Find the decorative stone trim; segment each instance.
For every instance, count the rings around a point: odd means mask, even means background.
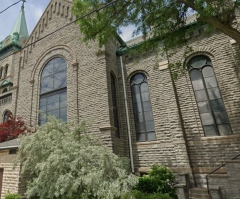
[[[150,142],[137,142],[133,143],[133,147],[138,149],[143,148],[152,148],[156,147],[154,148],[165,147],[174,147],[174,145],[176,145],[171,142],[167,143],[163,143],[160,141],[152,141]]]
[[[233,39],[231,39],[230,42],[230,44],[233,44],[238,43]]]
[[[192,173],[192,169],[189,167],[168,167],[168,169],[169,169],[174,173],[178,173],[179,175],[182,174]]]
[[[72,64],[73,68],[74,71],[78,69],[79,64],[77,62]]]
[[[220,140],[221,142],[224,141],[229,141],[230,139],[234,139],[234,141],[240,141],[240,135],[230,135],[226,136],[220,136],[206,137],[201,137],[201,140],[204,141],[211,141],[215,140],[213,141]]]
[[[159,70],[163,70],[168,68],[168,60],[163,61],[159,62]]]
[[[107,130],[115,131],[118,129],[112,126],[107,126],[105,127],[99,127],[99,130],[102,131],[109,131]]]
[[[215,170],[217,167],[197,167],[193,168],[194,173],[204,173],[206,174],[211,172]],[[226,168],[224,167],[221,168],[214,173],[216,174],[226,174],[227,172]]]

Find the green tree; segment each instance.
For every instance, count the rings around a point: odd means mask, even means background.
[[[135,176],[127,172],[127,162],[111,152],[108,147],[103,145],[96,139],[89,135],[86,128],[85,122],[82,122],[77,128],[73,129],[73,124],[67,124],[50,117],[49,122],[39,128],[36,133],[28,134],[21,136],[20,140],[19,155],[19,160],[22,166],[22,174],[31,171],[33,178],[29,183],[26,194],[28,198],[33,197],[41,199],[52,198],[64,199],[97,198],[104,198],[111,199],[120,196],[129,192],[132,187],[138,182]]]
[[[108,3],[112,2],[112,0],[73,0],[73,13],[78,17],[82,16],[92,11],[97,10],[98,11],[79,20],[78,23],[82,32],[84,33],[84,40],[98,39],[100,46],[106,43],[106,41],[117,33],[121,33],[120,28],[132,24],[136,26],[136,30],[132,33],[135,35],[139,33],[143,34],[144,39],[154,38],[149,46],[158,45],[158,42],[163,42],[164,37],[164,46],[169,49],[176,45],[180,45],[185,43],[185,36],[196,29],[196,27],[191,28],[189,25],[186,29],[187,24],[186,20],[189,15],[195,14],[199,25],[202,26],[203,24],[209,28],[214,28],[219,30],[234,39],[240,44],[240,33],[234,24],[234,20],[239,13],[240,0],[116,0],[115,3],[111,4],[104,9],[98,10],[100,8]]]

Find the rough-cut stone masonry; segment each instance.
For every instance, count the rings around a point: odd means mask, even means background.
[[[226,35],[216,32],[207,36],[196,32],[195,36],[188,42],[194,51],[184,57],[184,49],[178,49],[172,57],[168,60],[157,51],[150,51],[140,55],[124,54],[123,62],[130,121],[130,129],[132,141],[134,167],[136,173],[144,173],[154,164],[165,165],[178,174],[190,174],[191,186],[206,187],[205,175],[223,163],[239,153],[240,143],[240,102],[240,79],[239,74],[240,54],[238,45]],[[5,95],[12,94],[12,100],[0,106],[0,117],[1,121],[5,111],[9,110],[23,118],[28,125],[38,126],[40,87],[40,76],[45,65],[52,59],[56,57],[61,57],[67,62],[67,113],[68,121],[73,121],[87,120],[92,122],[91,131],[117,154],[121,156],[129,157],[129,144],[122,76],[120,66],[120,59],[116,54],[116,50],[120,47],[120,43],[113,38],[101,50],[96,42],[90,41],[87,45],[79,40],[81,33],[77,25],[73,24],[63,29],[34,44],[30,44],[47,35],[53,31],[74,20],[74,16],[70,13],[72,1],[51,0],[43,15],[26,42],[26,48],[15,55],[0,59],[0,67],[9,64],[10,69],[7,78],[14,84],[8,92],[0,95],[0,99]],[[176,80],[172,78],[173,70],[169,70],[168,64],[180,61],[185,67],[189,60],[196,55],[206,55],[211,59],[216,76],[232,129],[234,135],[224,136],[205,137],[200,118],[191,82],[188,73]],[[156,133],[156,140],[149,142],[136,142],[136,136],[130,82],[131,76],[140,72],[147,76]],[[4,179],[2,193],[6,193],[8,187],[12,186],[14,190],[22,194],[25,186],[21,178],[18,191],[19,168],[14,172],[10,170],[15,155],[8,154],[8,150],[1,150],[0,155],[0,168],[4,168]],[[111,91],[111,73],[115,79],[120,137],[115,136],[113,101]],[[140,37],[129,43],[140,42]]]

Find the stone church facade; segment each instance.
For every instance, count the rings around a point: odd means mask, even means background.
[[[35,126],[43,124],[45,120],[39,116],[39,109],[49,115],[53,115],[65,121],[79,120],[87,120],[92,121],[91,131],[118,155],[130,157],[132,173],[146,173],[153,164],[165,165],[179,176],[178,193],[180,198],[188,198],[188,193],[185,189],[196,187],[203,188],[207,187],[206,175],[213,171],[224,163],[232,165],[230,169],[239,168],[239,160],[230,160],[240,154],[240,119],[240,85],[239,68],[240,60],[239,47],[234,40],[221,33],[217,32],[208,36],[203,36],[197,32],[190,41],[193,52],[184,58],[183,49],[179,49],[173,57],[168,61],[160,55],[156,61],[156,53],[152,51],[140,56],[124,53],[121,47],[124,42],[120,39],[112,39],[101,50],[96,42],[89,42],[87,46],[79,40],[81,33],[78,26],[74,23],[50,35],[55,30],[71,22],[75,19],[71,12],[72,1],[51,0],[45,11],[30,36],[27,32],[23,7],[10,35],[0,44],[0,120],[4,121],[8,111],[23,118],[28,125]],[[0,143],[0,161],[1,199],[8,190],[23,194],[24,187],[19,174],[20,166],[13,171],[10,168],[16,156],[14,150],[18,146],[17,142]],[[210,180],[209,185],[213,197],[217,198],[221,196],[235,197],[240,195],[240,175],[231,176],[227,167],[221,167]],[[188,72],[176,80],[172,76],[172,72],[168,67],[169,61],[179,61],[188,68]],[[127,42],[128,46],[139,43],[140,37]],[[231,180],[231,186],[226,183],[221,183],[215,178]],[[157,61],[159,65],[155,67]]]

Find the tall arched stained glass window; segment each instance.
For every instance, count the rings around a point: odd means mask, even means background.
[[[205,135],[206,136],[228,135],[232,133],[231,127],[229,121],[221,94],[215,75],[212,65],[211,61],[208,57],[204,56],[196,56],[190,60],[189,65],[188,63],[189,68],[189,72],[193,88],[195,94],[195,98],[198,106],[199,112],[203,127]]]
[[[137,141],[149,141],[156,140],[155,130],[153,117],[152,108],[149,91],[147,79],[145,75],[141,73],[138,73],[131,78],[131,86],[132,98],[134,114],[135,124],[137,137]]]
[[[64,59],[59,57],[58,57],[49,61],[44,68],[42,72],[41,77],[40,84],[41,82],[40,91],[40,102],[39,106],[41,111],[42,112],[47,116],[51,115],[57,118],[57,119],[61,119],[63,122],[67,122],[67,65]],[[39,119],[39,124],[42,125],[42,124],[46,123],[46,119],[43,114],[40,114]]]

